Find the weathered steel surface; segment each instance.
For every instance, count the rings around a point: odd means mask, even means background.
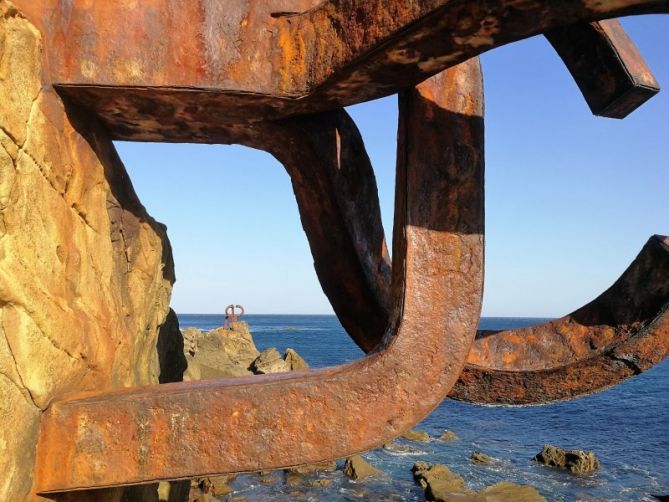
[[[239,317],[243,316],[245,312],[243,306],[239,305],[230,304],[225,307],[224,311],[225,315],[224,329],[228,327],[230,323],[236,323]]]
[[[408,429],[438,405],[457,379],[473,338],[480,311],[483,256],[483,185],[481,76],[478,61],[473,60],[437,76],[402,96],[400,149],[404,154],[398,163],[396,206],[395,262],[393,269],[394,318],[379,349],[360,361],[340,367],[299,373],[124,389],[52,404],[41,422],[36,478],[38,492],[65,491],[195,476],[219,472],[252,471],[282,467],[340,457],[377,446]],[[277,401],[290,401],[297,406],[270,406]]]
[[[206,0],[187,2],[121,0],[112,2],[41,0],[14,0],[17,5],[43,31],[52,80],[62,95],[91,110],[104,121],[114,139],[229,143],[232,125],[333,109],[397,92],[445,69],[495,47],[573,23],[591,21],[629,14],[669,12],[669,0],[545,1],[434,0],[414,1],[386,0],[268,1],[222,2]]]
[[[115,139],[239,143],[269,151],[284,164],[291,178],[321,284],[347,331],[370,356],[347,366],[295,374],[146,387],[78,397],[54,403],[43,417],[38,448],[37,489],[49,492],[96,488],[210,474],[278,468],[344,456],[382,444],[418,422],[450,391],[467,360],[452,397],[479,402],[529,403],[568,398],[609,386],[666,358],[669,345],[667,238],[653,238],[627,272],[600,298],[565,318],[533,329],[483,334],[473,342],[481,301],[483,218],[483,132],[481,75],[475,55],[528,36],[545,32],[564,60],[595,114],[624,117],[654,92],[656,84],[638,53],[616,22],[596,21],[626,14],[669,12],[669,0],[569,0],[561,2],[498,0],[324,0],[170,1],[13,0],[41,31],[50,80],[72,109],[87,108]],[[385,244],[373,171],[356,127],[341,107],[400,91],[394,256],[392,268]],[[294,408],[267,406],[278,399],[298,403]]]
[[[652,236],[634,261],[617,281],[596,299],[565,317],[538,326],[508,331],[480,333],[472,347],[467,359],[467,365],[449,397],[473,402],[495,404],[526,404],[568,399],[607,388],[649,369],[669,356],[669,238],[662,236]]]
[[[617,20],[606,20],[599,22],[575,24],[547,32],[546,36],[573,75],[593,114],[613,118],[624,118],[660,91],[659,85],[636,48]]]
[[[301,221],[309,241],[316,272],[323,289],[340,320],[347,326],[347,332],[367,353],[378,344],[380,337],[369,342],[369,333],[384,333],[389,325],[391,265],[385,241],[374,173],[358,129],[345,111],[338,110],[282,120],[256,128],[254,140],[247,139],[245,144],[270,151],[285,167],[290,177],[298,205]]]

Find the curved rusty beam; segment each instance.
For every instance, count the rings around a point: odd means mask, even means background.
[[[408,2],[401,0],[328,0],[297,15],[283,15],[287,10],[300,12],[313,2],[280,0],[220,3],[204,0],[176,4],[165,0],[94,2],[50,0],[13,0],[43,34],[52,81],[62,95],[88,108],[102,118],[114,139],[150,141],[228,142],[229,125],[330,110],[398,92],[458,63],[496,47],[568,25],[633,14],[669,12],[669,0],[565,0],[560,2],[496,0],[428,0]]]
[[[590,23],[580,23],[556,29],[544,34],[565,63],[580,89],[593,114],[611,118],[624,118],[660,91],[659,85],[637,49],[616,19]]]
[[[430,155],[421,155],[425,130],[414,131],[403,125],[401,142],[407,154],[398,162],[394,277],[393,281],[394,315],[381,348],[365,358],[349,365],[299,373],[142,387],[88,395],[52,404],[42,418],[37,455],[36,492],[43,493],[141,483],[163,479],[175,479],[222,472],[258,471],[341,457],[377,446],[412,426],[436,407],[457,379],[473,338],[480,311],[483,257],[483,187],[481,75],[477,61],[471,61],[440,75],[404,96],[401,116],[423,114],[425,110],[440,115],[439,125],[451,120],[454,126],[450,136],[440,127],[432,131],[442,137],[443,162],[435,168]],[[289,406],[267,406],[272,402],[290,402]]]
[[[567,399],[613,386],[625,379],[647,370],[669,356],[669,237],[652,236],[634,261],[616,282],[596,299],[565,317],[541,325],[515,330],[480,333],[470,351],[465,369],[449,397],[472,402],[494,404],[531,404]]]
[[[338,317],[347,327],[349,335],[367,353],[374,348],[389,325],[391,270],[391,264],[384,237],[375,176],[358,129],[346,111],[340,110],[282,120],[275,125],[265,124],[257,132],[257,140],[245,144],[269,151],[283,164],[290,175],[300,214],[301,221],[309,242],[316,272],[323,289]]]

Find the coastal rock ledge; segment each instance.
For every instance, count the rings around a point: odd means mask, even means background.
[[[0,0],[0,424],[0,501],[22,501],[28,499],[32,488],[36,441],[41,414],[51,402],[67,394],[179,380],[185,366],[176,316],[170,312],[169,303],[174,277],[172,254],[164,226],[152,219],[138,199],[122,163],[102,124],[82,111],[67,107],[47,81],[41,34],[31,22],[8,1]]]
[[[599,467],[599,463],[593,451],[573,450],[565,450],[561,448],[550,445],[544,445],[543,449],[533,458],[538,462],[549,466],[568,470],[574,474],[589,474],[597,471]]]
[[[507,501],[522,502],[545,502],[546,500],[536,489],[530,486],[517,485],[509,482],[501,482],[478,491],[471,490],[466,488],[464,479],[450,470],[447,466],[440,464],[430,464],[426,462],[416,462],[412,469],[414,479],[424,490],[426,500],[440,502],[503,502]]]

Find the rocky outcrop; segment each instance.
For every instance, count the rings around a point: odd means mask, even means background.
[[[492,458],[488,455],[484,453],[480,452],[472,452],[472,453],[470,457],[471,461],[476,464],[488,464],[492,463]]]
[[[534,458],[537,462],[554,467],[568,470],[574,474],[589,474],[599,469],[599,463],[593,451],[573,450],[565,450],[561,448],[550,445],[544,445],[543,449]]]
[[[349,478],[357,481],[372,477],[378,476],[383,473],[371,465],[360,455],[355,455],[348,458],[347,459],[344,466],[343,473]]]
[[[426,500],[446,500],[450,494],[473,494],[474,492],[465,488],[464,478],[452,472],[447,466],[440,464],[431,464],[424,462],[416,462],[412,468],[414,479],[425,491]]]
[[[0,472],[0,500],[24,500],[31,489],[35,447],[40,414],[55,399],[74,392],[156,383],[161,375],[170,380],[178,377],[181,353],[173,319],[168,319],[170,294],[174,276],[171,252],[164,227],[150,217],[137,198],[126,171],[102,125],[79,110],[67,107],[43,78],[42,42],[40,32],[7,0],[0,0],[0,424]],[[160,332],[162,355],[157,354]]]
[[[184,344],[184,354],[188,364],[184,377],[185,381],[253,375],[253,373],[249,368],[253,362],[260,354],[255,345],[247,324],[243,322],[235,322],[230,324],[229,329],[223,328],[218,328],[208,332],[204,332],[195,328],[187,328],[183,330]]]
[[[445,442],[449,442],[456,441],[459,439],[457,435],[452,431],[448,430],[446,430],[439,436],[438,440]]]
[[[251,368],[256,374],[264,374],[281,373],[291,371],[290,364],[285,361],[277,350],[276,348],[269,348],[262,352],[252,363]]]
[[[431,464],[424,462],[416,462],[412,469],[415,481],[423,487],[426,500],[441,502],[504,502],[508,501],[523,502],[545,502],[545,500],[535,488],[506,482],[502,482],[483,489],[477,492],[466,488],[464,479],[450,470],[447,466],[440,464]]]
[[[430,441],[430,437],[428,433],[423,431],[410,430],[401,435],[401,437],[406,440],[422,442],[426,442]]]
[[[292,348],[287,348],[284,357],[285,362],[289,365],[291,371],[299,371],[308,369],[309,367],[308,363]]]
[[[233,322],[227,327],[223,327],[207,332],[192,327],[184,328],[183,333],[184,344],[183,349],[188,368],[184,374],[184,380],[195,380],[277,373],[302,370],[308,369],[308,364],[294,349],[288,348],[283,356],[274,348],[269,348],[260,353],[255,345],[247,323],[242,321]]]

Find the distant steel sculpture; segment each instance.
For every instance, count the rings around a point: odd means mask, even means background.
[[[224,311],[225,315],[225,319],[224,328],[228,327],[230,323],[236,323],[239,317],[243,316],[245,312],[244,307],[240,305],[235,305],[231,304],[226,307]]]
[[[478,54],[535,34],[544,34],[566,63],[594,114],[622,119],[659,90],[656,81],[614,17],[633,14],[669,12],[669,0],[526,1],[496,0],[324,0],[214,1],[120,0],[113,2],[42,0],[13,0],[42,32],[52,85],[73,110],[87,110],[90,121],[102,121],[112,139],[243,144],[268,151],[283,163],[290,175],[320,281],[346,331],[368,355],[350,365],[298,373],[149,386],[82,395],[53,403],[43,416],[37,453],[36,487],[43,494],[186,478],[208,474],[280,468],[345,456],[384,444],[421,420],[447,396],[474,402],[523,404],[565,399],[610,386],[663,360],[669,353],[669,239],[653,236],[623,276],[599,298],[566,317],[537,327],[477,335],[483,280],[483,96]],[[343,106],[399,92],[399,117],[395,222],[392,264],[386,249],[373,170],[358,130]],[[270,409],[262,404],[281,397],[298,405]]]

